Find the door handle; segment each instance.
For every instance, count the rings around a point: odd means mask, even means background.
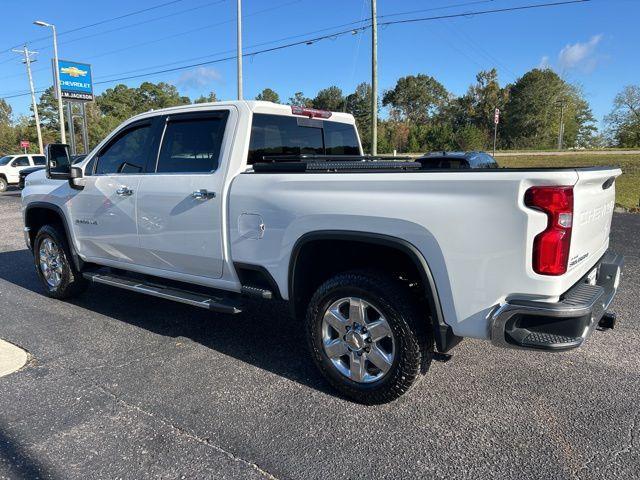
[[[125,186],[122,186],[116,190],[116,194],[120,196],[129,196],[133,194],[133,190]]]
[[[210,192],[205,189],[202,189],[195,191],[192,193],[192,197],[198,200],[199,200],[203,201],[211,198],[215,198],[216,195],[215,192]]]

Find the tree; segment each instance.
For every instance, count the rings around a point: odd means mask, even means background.
[[[296,92],[293,97],[289,98],[288,104],[294,106],[308,107],[312,107],[312,100],[309,98],[304,96],[303,92]]]
[[[598,130],[596,126],[596,121],[588,102],[584,99],[579,97],[575,99],[575,119],[577,127],[575,146],[583,148],[593,148],[601,145],[601,138],[598,137]]]
[[[472,124],[468,124],[456,130],[454,135],[457,149],[465,151],[483,150],[487,144],[486,132],[477,126]]]
[[[336,86],[330,86],[330,87],[320,90],[312,101],[313,107],[321,110],[338,111],[343,111],[345,104],[345,98],[341,89]]]
[[[493,136],[495,107],[503,111],[508,98],[508,89],[500,87],[496,68],[488,71],[480,71],[476,76],[476,83],[469,88],[466,94],[456,100],[448,113],[453,119],[458,138],[463,139],[461,145],[473,144],[474,148],[481,149],[490,144]],[[465,146],[460,148],[467,149]]]
[[[517,80],[509,89],[509,98],[506,104],[502,132],[507,145],[512,148],[554,148],[557,144],[561,115],[564,122],[564,145],[574,147],[578,144],[579,137],[587,132],[593,119],[591,112],[579,89],[567,83],[550,69],[533,69]]]
[[[399,78],[394,89],[384,92],[382,105],[390,107],[391,117],[396,120],[405,120],[414,123],[423,123],[440,114],[449,103],[451,96],[444,86],[432,77],[424,74]]]
[[[349,94],[346,98],[346,111],[354,116],[359,132],[361,141],[365,151],[371,151],[371,116],[372,94],[371,85],[363,82],[358,85],[353,93]]]
[[[212,102],[218,102],[219,100],[215,92],[211,91],[207,96],[202,95],[196,98],[193,102],[195,104],[205,103]]]
[[[55,98],[53,86],[46,89],[42,94],[37,105],[39,115],[42,129],[52,131],[59,131],[59,124],[58,103],[56,98]]]
[[[173,85],[163,82],[156,84],[149,82],[144,82],[136,89],[136,103],[135,107],[136,113],[146,112],[152,109],[158,109],[187,104],[191,103],[189,97],[179,95],[177,88]]]
[[[640,85],[631,85],[624,88],[623,91],[617,94],[614,100],[612,112],[606,116],[605,121],[607,128],[607,132],[613,144],[622,147],[636,147],[640,146]]]
[[[87,113],[89,128],[89,137],[90,145],[94,146],[125,120],[137,114],[153,110],[192,103],[188,97],[180,95],[175,86],[162,82],[156,84],[149,82],[144,82],[138,87],[129,87],[123,84],[119,84],[114,87],[108,89],[96,97],[95,102],[87,104]],[[215,95],[212,91],[207,100]]]
[[[280,103],[280,98],[278,94],[273,90],[269,88],[265,88],[254,98],[257,100],[262,101],[266,101],[276,103]]]
[[[4,99],[0,99],[0,125],[10,125],[12,118],[12,108]]]
[[[16,135],[11,123],[12,119],[12,108],[4,99],[0,99],[0,157],[10,153],[13,153],[17,147],[17,140]]]

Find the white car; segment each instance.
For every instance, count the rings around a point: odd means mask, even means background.
[[[241,313],[245,296],[288,301],[293,319],[289,328],[305,330],[312,357],[329,382],[346,396],[363,403],[383,403],[403,395],[428,368],[435,349],[446,353],[464,337],[482,338],[504,347],[553,351],[579,347],[596,326],[612,328],[615,317],[606,311],[618,288],[623,258],[608,250],[618,168],[504,169],[432,170],[412,161],[364,157],[352,115],[261,102],[237,101],[175,107],[139,115],[122,124],[77,166],[70,166],[66,145],[48,146],[48,171],[28,175],[22,195],[26,242],[34,255],[36,270],[48,295],[63,299],[80,293],[90,283],[104,284],[229,314]],[[286,331],[265,334],[288,335]]]
[[[10,185],[17,185],[19,182],[19,172],[24,169],[36,166],[43,166],[47,163],[44,155],[28,154],[20,154],[18,155],[8,155],[0,158],[0,192],[5,192]]]

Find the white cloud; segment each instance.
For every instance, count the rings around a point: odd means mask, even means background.
[[[588,41],[583,43],[579,42],[566,45],[560,52],[558,56],[558,65],[563,70],[578,69],[586,72],[590,72],[596,67],[598,60],[596,53],[596,49],[603,37],[602,33],[594,36]]]
[[[201,89],[204,87],[208,86],[212,83],[221,79],[221,76],[219,72],[213,68],[207,67],[199,67],[196,69],[185,72],[176,80],[176,84],[186,89]]]
[[[545,56],[542,57],[538,66],[539,69],[546,69],[550,68],[549,59],[549,57],[545,55]]]

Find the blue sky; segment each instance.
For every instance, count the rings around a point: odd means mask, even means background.
[[[400,76],[422,73],[434,76],[456,95],[464,94],[479,70],[497,67],[502,83],[512,82],[528,70],[540,65],[550,66],[569,81],[581,86],[599,122],[610,111],[612,99],[626,85],[640,83],[640,63],[638,53],[640,42],[640,0],[594,0],[580,4],[387,26],[379,31],[379,83],[381,92],[392,87]],[[235,50],[235,0],[176,0],[165,6],[70,33],[62,32],[165,3],[171,0],[93,1],[87,3],[31,0],[1,0],[4,23],[0,33],[0,51],[28,41],[31,49],[39,50],[38,61],[33,65],[36,91],[51,85],[51,42],[46,29],[31,24],[37,18],[54,24],[58,27],[60,58],[92,63],[95,82],[227,57]],[[318,89],[335,84],[348,93],[361,81],[370,81],[370,32],[363,32],[244,58],[245,98],[253,98],[263,87],[273,87],[284,101],[297,90],[313,97]],[[349,22],[358,22],[370,15],[369,0],[243,0],[245,53],[350,28]],[[551,2],[556,0],[378,0],[378,13],[383,21],[442,15]],[[183,94],[195,97],[213,90],[223,99],[236,97],[235,62],[231,60],[185,70],[153,75],[121,82],[133,86],[147,80],[173,82]],[[25,69],[16,54],[0,52],[0,97],[28,91]],[[16,114],[28,113],[29,96],[8,99]],[[97,85],[97,93],[117,83]]]

